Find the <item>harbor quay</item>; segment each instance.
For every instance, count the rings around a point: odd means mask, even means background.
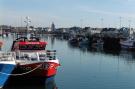
[[[39,27],[29,26],[29,30],[27,30],[27,27],[16,27],[4,25],[0,25],[0,35],[3,36],[8,36],[8,34],[27,34],[25,33],[34,34],[43,34],[41,35],[49,34],[55,37],[59,37],[59,38],[67,40],[70,43],[77,46],[85,46],[93,48],[101,47],[102,48],[105,50],[119,50],[124,49],[132,51],[134,51],[135,47],[135,29],[131,28],[121,27],[123,28],[99,28],[85,27],[83,28],[75,26],[74,27],[64,28],[55,28],[55,26],[53,22],[51,26],[52,27]]]

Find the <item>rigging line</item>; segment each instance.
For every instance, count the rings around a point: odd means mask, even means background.
[[[18,74],[10,74],[2,72],[0,72],[0,74],[13,76],[20,76],[28,74],[34,71],[40,67],[41,67],[41,66],[43,63],[39,65],[35,68],[27,72]]]

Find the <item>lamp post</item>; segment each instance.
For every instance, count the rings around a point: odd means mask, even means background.
[[[121,23],[122,17],[120,16],[119,18],[120,22],[120,29],[121,27]]]
[[[132,34],[131,29],[131,20],[128,20],[129,24],[129,33]]]
[[[104,19],[102,17],[101,20],[101,27],[102,29],[104,24],[103,23]]]
[[[83,19],[80,20],[81,24],[81,28],[83,28]]]
[[[129,30],[131,27],[131,20],[128,20],[129,24]]]

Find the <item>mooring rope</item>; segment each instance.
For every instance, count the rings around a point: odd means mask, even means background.
[[[34,71],[39,68],[42,64],[39,65],[35,68],[27,72],[18,74],[12,74],[1,72],[0,73],[0,74],[12,76],[20,76],[28,74]]]

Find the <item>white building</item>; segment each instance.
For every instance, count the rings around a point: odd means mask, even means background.
[[[102,28],[89,28],[89,31],[91,35],[96,34],[100,34],[102,30]]]

